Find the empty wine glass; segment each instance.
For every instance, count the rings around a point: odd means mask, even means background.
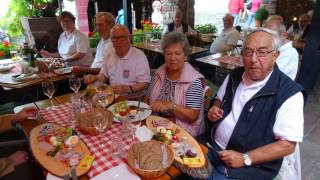
[[[76,76],[72,75],[69,79],[69,83],[70,89],[72,89],[76,95],[77,93],[78,95],[78,92],[81,86],[81,82],[80,78],[79,78]]]
[[[43,82],[42,83],[42,90],[45,95],[50,99],[51,106],[48,107],[49,112],[50,111],[54,110],[55,107],[54,106],[52,99],[53,95],[55,91],[54,82],[53,84],[52,80],[47,80]]]
[[[99,134],[99,139],[103,140],[103,139],[102,135],[105,130],[107,127],[107,119],[108,118],[104,117],[103,113],[99,112],[95,112],[94,114],[93,125],[96,129]],[[102,148],[104,147],[104,143],[100,143],[100,147]]]

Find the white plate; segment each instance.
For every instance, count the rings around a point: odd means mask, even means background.
[[[67,74],[71,73],[71,68],[69,67],[64,67],[66,68],[61,68],[53,70],[56,74],[62,75],[63,74]]]
[[[150,116],[152,112],[151,110],[144,110],[143,112],[139,111],[135,116],[135,117],[131,119],[132,122],[139,121],[139,120],[143,120]],[[116,115],[114,111],[115,108],[117,103],[114,104],[107,108],[107,109],[113,113],[114,117],[113,121],[116,122],[120,122],[121,118],[117,116],[119,116],[120,115]],[[138,106],[139,101],[138,103],[138,101],[127,101],[128,105],[129,106],[133,106],[131,105]],[[147,103],[141,102],[140,104],[140,108],[149,108],[149,105],[145,104]]]
[[[140,180],[140,177],[124,163],[121,164],[106,171],[98,175],[93,178],[90,179],[92,180],[126,180]]]
[[[10,70],[13,66],[14,65],[0,65],[0,72],[5,72]]]

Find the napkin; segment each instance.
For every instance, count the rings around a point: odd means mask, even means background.
[[[141,180],[139,176],[138,176],[124,163],[121,164],[106,171],[90,179],[93,180]]]
[[[40,77],[36,74],[22,74],[15,78],[16,81],[22,81],[31,80],[39,78]]]
[[[147,141],[152,139],[152,137],[154,134],[150,129],[145,126],[142,126],[140,127],[136,130],[135,135],[140,142],[142,142]]]
[[[63,180],[63,178],[57,177],[48,172],[47,175],[46,180]]]

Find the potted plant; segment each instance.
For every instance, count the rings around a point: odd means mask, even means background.
[[[211,43],[213,40],[214,35],[217,31],[216,25],[215,27],[213,24],[200,24],[195,26],[195,30],[199,33],[199,38],[200,36],[201,41]]]
[[[88,32],[89,41],[91,49],[92,48],[96,48],[100,40],[100,36],[98,32]]]
[[[17,49],[13,44],[8,41],[4,41],[0,43],[0,60],[2,59],[6,59],[10,58],[11,54],[10,56],[10,51],[17,50]]]

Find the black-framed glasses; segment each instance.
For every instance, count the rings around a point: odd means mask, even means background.
[[[242,56],[247,57],[252,57],[255,52],[257,56],[258,57],[265,57],[269,54],[275,51],[275,50],[268,51],[267,49],[262,49],[254,50],[246,48],[247,49],[243,49],[242,52]]]
[[[111,37],[111,39],[113,42],[116,41],[124,41],[128,39],[128,36],[127,35],[124,35],[120,36],[115,36]]]

